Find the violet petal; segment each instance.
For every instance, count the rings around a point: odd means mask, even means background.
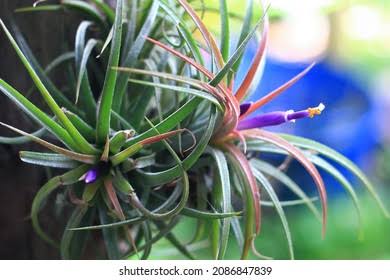
[[[240,130],[250,129],[255,128],[259,128],[268,126],[272,126],[281,124],[287,121],[287,113],[282,111],[277,111],[273,112],[259,115],[251,118],[247,118],[239,122],[237,129]]]
[[[249,109],[253,103],[254,102],[247,102],[249,103],[244,103],[240,105],[240,116],[244,115]]]
[[[94,168],[90,169],[86,174],[84,179],[85,183],[90,184],[88,183],[92,183],[97,180],[98,174],[98,170],[95,166]]]
[[[309,112],[306,110],[301,110],[303,111],[292,112],[288,114],[287,115],[287,119],[288,121],[292,121],[297,119],[306,118],[304,117],[309,117]]]
[[[246,118],[240,121],[237,127],[238,130],[244,130],[248,129],[259,128],[269,126],[273,126],[298,119],[309,117],[311,118],[317,115],[321,114],[325,107],[321,102],[317,107],[311,108],[306,109],[308,110],[303,110],[295,112],[293,110],[285,111],[277,111],[259,115],[255,117],[250,118]],[[248,103],[245,103],[240,106],[246,105]]]

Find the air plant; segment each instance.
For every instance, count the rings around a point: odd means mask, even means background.
[[[195,258],[187,245],[206,238],[210,239],[213,258],[223,259],[232,234],[241,249],[241,259],[247,258],[251,250],[259,257],[253,242],[260,237],[261,206],[274,206],[281,219],[288,245],[290,257],[294,258],[292,240],[284,210],[290,204],[305,204],[317,217],[321,217],[315,204],[282,169],[262,159],[262,153],[280,154],[298,160],[312,177],[318,189],[322,206],[323,235],[326,228],[326,189],[316,166],[334,176],[349,193],[359,213],[359,200],[351,184],[326,158],[341,164],[358,177],[377,201],[384,213],[388,215],[372,185],[362,172],[349,160],[328,147],[313,141],[291,135],[272,133],[262,128],[317,115],[324,109],[324,104],[296,112],[291,110],[266,113],[251,117],[252,113],[275,98],[303,77],[313,65],[274,91],[253,103],[244,102],[255,82],[259,78],[266,51],[268,26],[267,12],[252,26],[252,10],[261,6],[252,0],[247,0],[247,11],[242,20],[242,27],[237,46],[233,49],[230,42],[230,16],[226,0],[220,0],[221,30],[218,42],[190,3],[185,0],[153,0],[133,1],[117,0],[115,9],[102,1],[61,0],[58,4],[39,3],[33,7],[20,8],[17,12],[64,11],[75,11],[86,18],[77,29],[74,50],[62,54],[44,69],[40,66],[17,27],[12,24],[13,36],[2,21],[2,27],[50,110],[46,112],[39,108],[4,80],[0,80],[0,90],[37,123],[39,128],[35,133],[28,133],[6,124],[1,124],[24,136],[15,138],[1,137],[1,142],[14,143],[33,141],[52,151],[52,153],[20,151],[22,161],[51,168],[70,169],[66,173],[51,178],[36,194],[31,211],[32,224],[39,235],[54,246],[58,244],[42,230],[55,224],[40,225],[38,217],[44,202],[54,191],[67,193],[73,209],[59,245],[62,258],[82,258],[92,230],[100,236],[105,245],[105,258],[116,259],[137,255],[141,258],[148,258],[153,244],[164,237],[188,258]],[[234,90],[235,77],[248,42],[257,37],[259,41],[258,49],[242,83]],[[197,218],[197,230],[189,243],[184,244],[172,231],[183,217]],[[66,89],[60,89],[49,79],[49,71],[65,64],[70,82]],[[280,201],[274,188],[275,180],[279,181],[299,197],[296,201]],[[206,225],[210,225],[208,233],[204,231]],[[96,247],[96,258],[101,254]]]

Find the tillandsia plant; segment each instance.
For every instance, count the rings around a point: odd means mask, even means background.
[[[58,243],[46,234],[44,228],[55,227],[55,222],[41,226],[38,217],[44,202],[55,191],[68,194],[73,210],[68,219],[59,246],[63,258],[82,258],[93,231],[105,245],[103,253],[99,245],[91,248],[93,257],[128,258],[134,255],[147,259],[154,244],[164,237],[187,258],[195,258],[187,245],[209,238],[212,257],[223,260],[231,237],[235,239],[241,251],[241,259],[248,258],[251,251],[260,258],[253,243],[256,238],[260,238],[261,206],[273,206],[279,214],[288,244],[290,257],[294,258],[292,239],[284,210],[288,205],[305,204],[322,222],[324,235],[326,226],[327,202],[325,186],[316,166],[333,176],[349,193],[359,213],[358,197],[350,183],[326,158],[345,167],[358,177],[377,201],[384,213],[388,214],[369,180],[351,161],[324,145],[297,136],[267,132],[264,128],[318,115],[326,108],[323,104],[299,111],[290,110],[251,115],[302,78],[313,65],[274,91],[253,103],[244,102],[260,78],[266,50],[268,27],[267,9],[253,0],[248,0],[245,15],[240,19],[242,26],[236,47],[231,44],[230,17],[226,0],[220,0],[219,10],[221,25],[219,41],[202,20],[202,13],[209,9],[202,1],[170,0],[116,0],[115,8],[100,0],[83,1],[64,0],[54,3],[38,3],[32,7],[21,8],[16,12],[76,12],[86,19],[79,24],[76,34],[74,49],[59,56],[44,69],[35,58],[18,28],[12,23],[12,34],[1,20],[1,26],[48,107],[47,111],[40,109],[4,80],[0,80],[0,90],[39,125],[39,131],[28,133],[6,124],[1,124],[23,136],[13,138],[1,137],[2,143],[20,143],[33,140],[53,153],[20,151],[22,161],[51,168],[69,169],[63,175],[53,177],[38,191],[32,205],[31,219],[36,232],[46,241],[58,247]],[[313,201],[284,171],[283,166],[274,166],[262,156],[268,153],[284,155],[287,162],[296,159],[309,173],[317,186],[322,207],[322,216]],[[246,46],[253,38],[259,41],[257,52],[242,82],[235,88],[236,75]],[[185,244],[172,231],[184,216],[197,219],[197,229],[192,239]],[[49,79],[50,70],[66,66],[69,84],[62,90]],[[296,194],[297,199],[292,201],[280,201],[273,186],[277,180]],[[253,9],[263,9],[263,16],[253,25]]]

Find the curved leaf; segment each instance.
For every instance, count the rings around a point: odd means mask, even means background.
[[[213,148],[209,148],[205,151],[210,153],[214,159],[218,173],[219,179],[220,184],[215,185],[213,189],[216,193],[216,199],[219,203],[218,208],[220,208],[223,213],[227,213],[232,211],[231,204],[232,204],[231,197],[231,190],[228,165],[226,158],[223,152]],[[222,260],[224,258],[228,244],[230,231],[230,219],[223,219],[221,222],[220,232],[219,249],[217,253],[217,259]]]
[[[38,216],[41,206],[44,200],[57,188],[62,185],[69,185],[74,183],[78,181],[82,175],[83,175],[88,171],[89,167],[88,165],[82,165],[60,176],[54,177],[47,182],[38,192],[34,198],[32,205],[31,212],[31,216],[32,224],[36,232],[40,235],[43,240],[56,247],[57,247],[56,242],[51,239],[42,229],[40,226]]]
[[[30,137],[25,136],[13,137],[6,137],[0,136],[0,143],[3,144],[11,144],[15,145],[18,144],[22,144],[27,143],[32,141]],[[30,134],[37,137],[42,137],[44,134],[46,130],[46,128],[43,128],[31,133]]]
[[[157,172],[145,172],[138,170],[135,180],[141,183],[144,187],[148,187],[155,186],[167,183],[179,177],[181,173],[179,168],[177,165],[165,171]],[[196,146],[188,156],[184,159],[182,163],[185,170],[187,170],[192,167],[203,153],[209,142],[212,135],[215,124],[216,123],[217,115],[214,108],[211,114],[210,120],[202,138],[200,140]],[[155,126],[161,131],[163,131],[159,129],[159,125]]]
[[[315,151],[324,156],[338,163],[354,174],[363,184],[376,201],[378,205],[386,217],[390,217],[390,213],[389,212],[384,205],[374,187],[369,180],[363,173],[354,163],[344,156],[332,149],[324,145],[314,141],[300,137],[289,135],[283,134],[279,134],[282,138],[287,140],[294,145],[303,148],[309,149]]]
[[[53,151],[80,162],[91,164],[93,164],[97,162],[97,158],[94,156],[77,153],[60,147],[43,140],[31,134],[27,133],[9,125],[0,122],[0,125],[4,126],[20,134],[30,138],[33,141]]]
[[[264,173],[276,179],[282,183],[287,187],[303,201],[318,220],[321,220],[321,216],[317,208],[312,201],[292,179],[284,173],[277,168],[270,164],[266,162],[256,159],[252,159],[250,162],[255,168]],[[256,148],[257,149],[252,149],[251,145],[248,145],[248,150],[253,151],[264,151],[262,147]],[[282,152],[287,154],[287,152],[280,150]]]
[[[248,161],[244,154],[235,146],[231,144],[225,144],[224,147],[227,151],[227,155],[235,172],[238,177],[240,181],[239,183],[242,187],[244,191],[245,201],[245,209],[244,213],[245,221],[245,226],[243,250],[241,254],[241,259],[246,259],[248,256],[249,250],[254,238],[260,231],[261,220],[260,203],[260,193],[254,176]]]
[[[323,238],[326,232],[327,210],[327,199],[326,190],[321,176],[316,168],[306,157],[303,153],[289,142],[285,140],[277,135],[273,133],[258,129],[253,129],[249,130],[241,131],[244,135],[250,138],[256,138],[272,144],[280,148],[285,150],[301,163],[302,165],[312,177],[316,185],[319,192],[322,206],[322,219],[323,227],[322,232]]]
[[[276,211],[277,211],[282,223],[285,233],[288,245],[290,257],[292,259],[294,259],[294,254],[292,238],[287,219],[281,204],[277,196],[277,195],[272,186],[266,178],[262,173],[255,169],[253,169],[254,175],[256,178],[261,184],[267,192],[272,201],[275,206]]]

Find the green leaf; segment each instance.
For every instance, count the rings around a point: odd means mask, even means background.
[[[231,220],[231,226],[236,240],[239,248],[240,248],[240,251],[243,251],[244,245],[244,238],[242,230],[240,224],[239,218],[237,217],[233,217]]]
[[[292,259],[294,259],[294,255],[293,244],[291,234],[286,216],[284,211],[279,200],[275,191],[270,183],[264,175],[259,171],[255,168],[253,168],[253,171],[256,178],[261,184],[267,192],[268,194],[275,206],[275,208],[281,220],[282,224],[284,230],[288,245],[290,257]]]
[[[3,144],[14,144],[12,145],[20,144],[24,144],[30,142],[31,142],[31,138],[26,136],[12,137],[4,137],[0,136],[0,143]],[[46,128],[42,128],[30,134],[37,137],[41,137],[45,134]]]
[[[4,24],[2,20],[0,20],[0,24],[5,32],[8,38],[19,57],[21,61],[29,73],[35,84],[41,93],[43,97],[47,104],[63,125],[75,142],[77,142],[78,150],[91,154],[94,154],[98,151],[93,147],[86,141],[72,124],[58,105],[48,91],[26,57],[23,53],[10,33]]]
[[[94,128],[93,128],[77,115],[69,111],[64,109],[64,111],[66,115],[72,123],[81,134],[84,137],[89,141],[92,142],[95,140],[95,132]]]
[[[110,152],[113,154],[115,154],[119,152],[127,140],[133,136],[134,132],[134,130],[126,130],[124,131],[122,130],[115,133],[110,140],[110,146],[109,144]]]
[[[253,12],[253,7],[254,5],[253,0],[248,0],[247,3],[245,16],[244,16],[239,38],[236,48],[237,49],[242,43],[248,35],[251,29],[250,30],[252,20]],[[242,58],[242,54],[239,59],[236,61],[232,67],[233,72],[237,72],[240,65]]]
[[[315,166],[305,155],[300,149],[296,147],[288,141],[282,138],[276,134],[265,130],[257,129],[247,130],[241,132],[250,139],[256,139],[264,141],[286,151],[304,167],[311,177],[315,183],[320,196],[321,203],[322,209],[322,234],[324,238],[326,232],[327,210],[327,198],[326,189],[321,175],[318,170]]]
[[[280,201],[280,205],[283,207],[287,207],[303,205],[307,203],[307,202],[301,199],[296,199],[298,200],[294,200]],[[261,200],[261,205],[267,207],[275,207],[275,206],[272,201],[269,201]],[[319,198],[317,197],[312,197],[314,198],[310,198],[310,201],[318,201]]]
[[[75,103],[77,104],[79,99],[80,91],[82,83],[84,83],[83,88],[83,93],[82,91],[83,96],[87,95],[89,96],[88,101],[84,102],[85,105],[93,107],[96,106],[95,100],[94,100],[92,91],[89,84],[88,78],[87,65],[88,59],[90,56],[92,51],[98,43],[98,41],[94,39],[90,39],[87,43],[83,53],[78,75],[76,89],[76,99]],[[82,107],[86,109],[88,108]]]
[[[176,166],[164,171],[152,173],[153,172],[144,172],[138,169],[137,175],[134,179],[141,185],[144,187],[156,186],[170,182],[181,175],[179,166]],[[200,140],[197,145],[188,156],[184,159],[182,163],[185,170],[187,170],[192,167],[203,153],[209,142],[213,132],[214,127],[216,123],[217,116],[218,116],[214,109],[212,109],[209,123],[208,123],[206,128],[205,128],[203,136]],[[164,130],[159,128],[167,119],[165,120],[155,127],[161,132]],[[176,122],[177,118],[172,121]],[[197,99],[192,99],[193,101]]]
[[[137,74],[141,74],[141,75],[157,77],[182,83],[191,86],[200,90],[206,90],[207,92],[208,85],[205,83],[197,79],[190,78],[185,76],[181,76],[163,72],[160,72],[147,70],[132,68],[119,67],[115,70],[122,71]]]
[[[79,12],[83,14],[87,17],[101,25],[101,26],[106,27],[106,23],[104,18],[100,13],[94,6],[87,2],[75,0],[61,0],[61,5],[69,9],[71,9]]]
[[[85,41],[86,35],[88,28],[92,26],[94,22],[88,21],[82,21],[79,25],[76,33],[75,42],[75,63],[77,72],[79,72],[80,67],[84,50],[85,48]]]
[[[181,215],[182,215],[199,219],[213,220],[214,219],[225,219],[234,217],[238,216],[242,216],[242,212],[224,212],[220,213],[216,212],[208,212],[186,207],[182,210]]]
[[[57,188],[62,185],[68,185],[73,184],[79,180],[81,176],[85,174],[88,171],[89,167],[88,165],[82,165],[62,175],[54,177],[47,182],[38,192],[34,198],[32,205],[31,212],[31,216],[32,224],[36,232],[40,235],[43,240],[56,247],[57,247],[56,242],[51,239],[42,229],[40,226],[38,216],[41,206],[45,199]]]
[[[151,155],[140,157],[134,159],[134,168],[139,168],[137,169],[153,166],[151,165],[155,165],[156,161],[155,157],[157,156],[155,154],[151,154]]]
[[[79,163],[75,161],[70,159],[67,157],[60,154],[48,153],[33,152],[27,151],[21,151],[19,154],[22,161],[27,163],[55,168],[62,168],[69,169],[77,167]]]
[[[58,138],[62,142],[67,146],[72,149],[77,150],[76,145],[66,130],[59,125],[45,113],[37,107],[26,98],[19,92],[6,82],[0,78],[0,90],[9,98],[21,109],[26,113],[39,124],[44,127]]]
[[[198,98],[193,98],[187,102],[172,114],[156,125],[156,127],[160,133],[164,133],[174,128],[197,108],[200,103],[201,103],[202,99]],[[145,139],[156,135],[156,131],[151,128],[150,129],[134,137],[125,143],[124,147],[126,148],[140,141]]]
[[[230,217],[242,216],[243,213],[241,211],[235,212],[226,212],[222,213],[214,212],[210,212],[197,209],[186,207],[185,207],[180,214],[184,216],[192,217],[193,218],[209,220],[217,219],[232,218]],[[153,195],[155,196],[162,201],[168,202],[166,201],[170,200],[173,196],[174,199],[174,195],[172,194],[170,198],[166,198],[155,194]],[[158,209],[167,207],[161,205]]]
[[[245,38],[226,63],[209,83],[211,86],[215,86],[219,84],[219,83],[228,73],[232,68],[233,66],[242,55],[245,49],[251,38],[255,35],[257,30],[264,20],[264,16],[266,15],[266,11],[262,18],[258,21],[254,27]]]
[[[147,110],[151,101],[153,97],[157,95],[157,92],[161,92],[161,88],[155,87],[139,86],[134,83],[133,84],[129,84],[129,88],[131,88],[131,101],[130,106],[126,109],[131,113],[131,117],[129,113],[127,115],[132,125],[138,130],[144,117],[147,113]],[[161,59],[158,64],[151,59],[146,59],[142,61],[144,62],[146,68],[151,70],[158,71],[163,69],[167,63],[167,59]],[[151,77],[154,82],[158,82],[158,77]],[[158,107],[158,101],[157,104],[157,109],[160,113],[162,111]]]
[[[176,7],[170,7],[166,0],[160,0],[160,5],[161,7],[164,11],[173,21],[181,36],[185,41],[189,49],[192,56],[195,60],[197,62],[202,65],[204,65],[204,61],[197,42],[194,37],[191,30],[188,29],[186,25],[185,20],[181,17],[178,16],[176,11]]]
[[[43,84],[48,90],[59,105],[60,106],[66,107],[73,110],[73,111],[77,111],[77,109],[63,93],[57,88],[44,71],[31,50],[22,34],[16,24],[11,20],[11,26],[12,30],[15,35],[15,38],[22,52],[27,59],[33,69]]]
[[[130,47],[133,45],[134,41],[135,34],[137,26],[137,21],[138,5],[138,1],[131,1],[130,5],[131,5],[128,9],[127,20],[128,18],[127,23],[126,27],[127,27],[125,39],[125,41],[123,45],[123,53],[129,53]]]
[[[33,12],[51,11],[56,11],[61,10],[64,8],[60,5],[37,5],[39,6],[28,7],[24,7],[16,9],[15,10],[16,13]]]
[[[323,169],[335,178],[347,192],[350,196],[356,209],[358,217],[359,223],[359,238],[362,238],[363,236],[362,218],[362,214],[358,197],[354,189],[347,179],[334,167],[326,161],[323,159],[315,155],[308,153],[307,152],[307,157],[316,165]]]
[[[81,90],[80,106],[86,114],[87,118],[90,123],[96,123],[96,102],[93,95],[90,84],[87,71],[87,62],[90,56],[93,49],[98,44],[98,40],[92,39],[88,40],[86,47],[85,44],[85,40],[87,29],[94,23],[87,21],[83,21],[79,26],[76,34],[75,47],[75,57],[76,71],[78,75],[76,87],[76,96],[75,98],[77,103],[79,96]]]
[[[65,52],[57,57],[53,60],[45,67],[44,72],[47,74],[51,73],[56,68],[63,63],[64,63],[75,58],[75,53],[73,52]]]
[[[215,59],[217,68],[222,68],[224,61],[221,53],[218,47],[217,43],[215,39],[208,29],[205,24],[188,2],[185,0],[178,0],[179,3],[184,9],[188,14],[199,30],[202,35],[202,36],[208,47],[211,51],[211,56]]]
[[[202,172],[197,172],[195,180],[196,180],[196,190],[192,191],[197,198],[195,202],[193,203],[197,210],[204,211],[207,209],[208,205],[208,200],[207,198],[209,193],[209,189],[207,188],[205,175],[200,173]],[[207,222],[206,220],[201,218],[197,218],[196,224],[196,228],[193,233],[192,237],[188,243],[188,244],[192,244],[201,240],[202,240],[206,232]]]
[[[90,234],[88,232],[84,232],[81,236],[79,232],[69,231],[66,229],[79,226],[81,224],[84,217],[88,211],[88,208],[84,206],[77,206],[68,220],[65,230],[62,237],[60,247],[61,255],[62,259],[77,259],[81,257],[81,254],[86,245],[85,242],[86,234]],[[78,246],[74,246],[76,242]]]
[[[142,260],[146,260],[149,256],[151,252],[152,247],[152,243],[150,242],[152,237],[152,232],[151,225],[150,221],[146,221],[142,223],[143,237],[144,237],[145,245],[141,259]]]
[[[107,4],[102,1],[98,0],[91,0],[105,15],[106,16],[109,23],[111,24],[114,22],[115,18],[115,13],[113,9]]]
[[[129,81],[133,83],[145,85],[169,90],[173,92],[184,93],[188,93],[188,94],[196,96],[209,101],[215,105],[220,111],[223,111],[219,101],[209,93],[202,91],[197,90],[186,87],[182,87],[153,82],[149,82],[141,80],[129,79]]]
[[[132,125],[123,117],[119,114],[112,110],[111,111],[113,119],[117,120],[124,128],[129,130],[133,130],[135,131]]]
[[[109,133],[111,116],[111,112],[113,100],[117,78],[117,72],[111,68],[119,66],[118,65],[120,57],[122,30],[122,14],[123,0],[117,0],[116,13],[115,21],[113,29],[113,37],[111,47],[110,56],[107,68],[106,75],[99,105],[98,106],[98,114],[96,127],[97,144],[103,145]]]
[[[156,211],[151,211],[146,208],[139,199],[135,193],[130,193],[130,203],[137,209],[146,217],[149,219],[158,220],[166,220],[176,215],[182,211],[186,204],[189,196],[189,184],[187,175],[184,171],[183,173],[184,177],[183,178],[183,183],[181,183],[182,195],[179,202],[174,208],[166,212],[162,213],[160,213]]]
[[[210,251],[212,252],[212,255],[214,259],[217,259],[219,250],[219,238],[220,224],[218,220],[211,220],[208,226],[208,232],[211,245]],[[214,186],[218,184],[215,181]]]
[[[232,204],[231,197],[231,193],[230,176],[227,161],[225,156],[223,152],[213,148],[209,148],[205,151],[210,153],[215,161],[220,183],[215,185],[213,189],[218,208],[224,213],[230,212],[232,211],[231,204]],[[220,233],[220,237],[217,255],[217,259],[221,260],[225,258],[224,257],[228,245],[230,230],[230,219],[223,219],[221,222]]]
[[[237,219],[237,217],[242,215],[242,212],[218,213],[214,213],[210,212],[202,211],[195,209],[186,207],[181,210],[180,215],[186,216],[194,218],[211,220],[214,219],[221,219],[228,218]],[[125,225],[133,225],[138,224],[146,220],[146,216],[141,216],[143,217],[138,217],[129,219],[122,221],[110,223],[84,227],[74,228],[68,229],[77,231],[82,230],[97,230],[105,228],[118,227]],[[169,203],[164,203],[157,208],[152,211],[158,212],[166,208]]]
[[[43,140],[35,136],[20,130],[16,128],[6,124],[0,122],[0,125],[7,127],[7,128],[27,137],[28,137],[33,141],[53,151],[63,155],[71,159],[73,159],[77,161],[85,163],[92,164],[96,163],[97,159],[96,156],[82,154],[71,151],[60,147]]]
[[[138,142],[133,145],[114,155],[110,157],[110,161],[114,167],[125,161],[130,157],[135,154],[142,149],[144,145],[142,143]]]
[[[356,209],[359,221],[359,238],[361,238],[363,234],[361,224],[362,226],[362,219],[360,205],[357,195],[352,186],[346,178],[333,166],[323,159],[309,152],[305,152],[306,157],[312,162],[327,172],[335,178],[349,194],[353,202]],[[284,183],[285,182],[291,184],[290,179],[283,173],[276,168],[269,164],[265,162],[257,160],[252,160],[254,166],[261,171],[269,174]],[[272,152],[275,153],[286,154],[288,153],[277,148],[270,147],[262,145],[263,147],[260,146],[259,149],[255,149],[258,151]],[[311,199],[309,199],[304,193],[304,197],[294,191],[298,195],[303,199],[307,205],[319,219],[319,214],[315,206],[310,203]],[[291,185],[295,188],[294,189],[298,188],[300,193],[302,192],[298,186]]]
[[[172,231],[179,221],[179,217],[174,217],[174,218],[170,220],[170,221],[164,228],[160,229],[158,233],[150,239],[148,243],[138,247],[137,249],[139,253],[147,247],[157,242],[162,238]],[[127,259],[137,253],[133,251],[128,254],[122,257],[122,259]]]
[[[251,163],[255,168],[264,173],[276,179],[282,183],[287,187],[305,203],[309,209],[320,222],[321,220],[321,215],[311,199],[305,193],[291,178],[274,166],[264,161],[256,159],[251,159]],[[253,149],[252,150],[253,146],[248,146],[248,150],[264,151],[262,148],[263,144],[257,149]],[[283,154],[287,154],[287,152],[280,150]]]
[[[82,195],[82,199],[87,203],[93,200],[95,197],[99,189],[102,188],[103,184],[103,180],[101,178],[90,184],[86,184],[84,191]],[[73,227],[69,227],[69,229],[77,227],[77,226]]]
[[[146,39],[147,35],[151,32],[158,13],[159,5],[159,0],[153,0],[153,4],[149,10],[147,17],[136,39],[132,45],[130,50],[125,57],[121,64],[122,66],[126,67],[130,67],[134,66],[137,61],[140,54],[144,46]],[[120,112],[121,106],[125,92],[127,87],[128,79],[128,73],[119,73],[118,80],[115,91],[115,97],[113,103],[113,111]]]
[[[188,175],[186,171],[183,166],[182,162],[175,152],[170,146],[163,138],[163,142],[167,149],[174,159],[176,163],[179,170],[179,174],[182,178],[179,185],[182,185],[182,194],[179,201],[174,208],[164,213],[158,213],[150,211],[146,208],[138,198],[135,192],[130,193],[130,203],[136,208],[144,215],[151,219],[160,220],[167,219],[172,217],[180,213],[186,205],[189,197],[190,188]],[[148,122],[156,132],[156,133],[160,134],[157,128],[147,119]],[[179,182],[176,183],[179,184]]]
[[[116,228],[102,228],[102,231],[106,250],[108,258],[111,260],[119,260],[121,255],[118,247],[119,243],[118,237],[118,233]],[[98,210],[100,223],[103,224],[111,223],[113,220],[107,213],[108,209],[104,206],[104,204],[101,200],[99,203]]]
[[[108,221],[104,222],[100,221],[102,223],[99,225],[73,228],[68,229],[74,231],[93,230],[108,229],[117,227],[121,227],[125,225],[134,225],[139,224],[146,220],[148,218],[144,217],[136,217],[134,218],[133,218],[117,222]]]
[[[281,134],[282,137],[294,145],[298,147],[316,151],[320,154],[338,163],[354,174],[363,184],[376,201],[378,205],[386,217],[390,217],[390,214],[381,200],[370,181],[356,165],[350,160],[334,150],[324,145],[314,141],[300,137],[285,134]]]
[[[114,187],[122,193],[127,196],[134,192],[134,190],[130,183],[128,182],[122,174],[122,172],[118,171],[120,172],[116,172],[114,177],[113,180]]]
[[[96,58],[100,58],[103,54],[111,42],[113,37],[113,31],[114,31],[113,29],[114,25],[110,30],[110,31],[107,36],[102,47],[100,52]]]
[[[220,9],[221,29],[221,47],[220,47],[223,59],[227,61],[229,57],[230,45],[230,36],[229,23],[229,19],[228,8],[226,0],[220,0]]]
[[[249,164],[244,161],[243,154],[241,157],[238,153],[238,148],[230,144],[230,146],[227,146],[228,153],[226,155],[229,161],[232,173],[236,175],[239,180],[236,187],[242,189],[244,198],[244,228],[244,240],[243,249],[241,255],[241,259],[246,259],[248,256],[250,247],[252,244],[254,238],[259,231],[260,219],[260,210],[259,208],[260,198],[256,197],[258,193],[258,188],[255,192],[254,188],[258,186],[257,185],[252,173],[251,172]]]

